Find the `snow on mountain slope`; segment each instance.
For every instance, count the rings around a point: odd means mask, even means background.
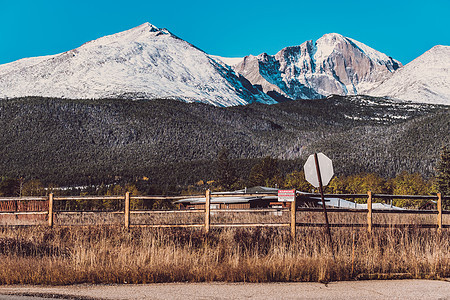
[[[323,35],[317,42],[308,41],[298,46],[286,47],[273,56],[265,53],[255,56],[246,56],[241,63],[235,66],[235,70],[247,78],[252,84],[260,86],[264,92],[277,94],[283,97],[294,99],[304,99],[321,98],[330,94],[347,95],[354,95],[368,90],[376,86],[402,65],[398,61],[359,42],[335,33]]]
[[[243,57],[223,57],[214,55],[210,55],[210,57],[216,60],[219,60],[224,63],[228,65],[229,66],[234,66],[240,63],[243,59]]]
[[[422,55],[395,72],[392,76],[377,87],[367,93],[370,95],[379,96],[386,96],[397,99],[404,100],[408,100],[416,102],[450,105],[450,46],[442,46],[438,45],[429,50]]]
[[[229,66],[221,64],[187,42],[173,35],[165,29],[160,29],[148,23],[128,30],[89,42],[74,50],[51,56],[24,59],[0,66],[0,98],[32,96],[58,97],[79,99],[94,98],[165,98],[178,99],[190,102],[203,102],[219,106],[241,105],[251,102],[276,103],[273,99],[252,87],[247,80],[232,70]]]

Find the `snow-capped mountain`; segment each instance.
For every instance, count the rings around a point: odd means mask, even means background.
[[[384,54],[373,49],[357,41],[332,32],[323,36],[315,42],[308,41],[298,46],[286,47],[273,56],[265,53],[255,56],[246,56],[241,62],[234,66],[235,70],[247,78],[252,84],[260,86],[263,91],[272,95],[276,94],[292,99],[306,99],[321,98],[330,94],[347,95],[353,95],[362,93],[376,86],[397,69],[401,67],[401,63]]]
[[[189,102],[202,102],[218,106],[243,105],[254,102],[271,104],[288,99],[309,99],[322,98],[332,94],[343,95],[367,94],[377,96],[431,103],[450,104],[450,46],[436,46],[404,67],[396,60],[357,41],[335,33],[325,35],[316,41],[308,41],[298,46],[286,47],[273,56],[265,53],[255,56],[250,55],[242,58],[231,58],[209,55],[187,42],[170,33],[167,29],[159,29],[148,22],[129,30],[94,40],[72,50],[60,54],[23,59],[0,66],[0,99],[18,97],[37,96],[80,99],[103,98],[153,99],[160,98],[177,99]]]
[[[203,102],[219,106],[227,106],[245,104],[252,102],[277,103],[273,99],[255,88],[244,78],[235,72],[227,65],[211,58],[207,54],[185,41],[175,36],[165,29],[160,29],[148,23],[146,23],[135,28],[86,43],[80,47],[57,55],[24,59],[0,66],[0,98],[31,96],[59,97],[79,99],[94,98],[165,98],[178,99],[190,102]]]
[[[395,99],[406,100],[417,102],[437,104],[443,104],[450,105],[450,46],[442,46],[438,45],[429,50],[414,60],[395,72],[392,76],[380,85],[367,93],[370,95],[379,96],[387,96]]]

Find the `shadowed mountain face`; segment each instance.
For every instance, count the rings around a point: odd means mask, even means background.
[[[261,87],[264,92],[275,92],[288,98],[295,99],[313,99],[322,98],[331,94],[344,95],[352,95],[361,94],[379,84],[401,66],[399,62],[357,41],[338,34],[326,34],[315,42],[308,41],[298,46],[284,48],[275,55],[271,56],[264,53],[257,56],[247,56],[235,66],[235,70],[244,76],[253,84]]]

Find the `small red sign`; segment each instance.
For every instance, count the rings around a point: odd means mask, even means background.
[[[293,190],[278,190],[278,201],[281,202],[293,202],[295,199],[295,189]]]

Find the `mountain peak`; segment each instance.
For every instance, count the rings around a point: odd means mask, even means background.
[[[150,32],[153,32],[160,31],[160,29],[152,24],[148,22],[146,22],[134,28],[137,29],[149,29]]]
[[[142,34],[151,33],[161,33],[166,34],[170,33],[164,28],[159,28],[148,22],[145,22],[145,23],[130,29],[123,32],[119,32],[118,34],[125,33],[131,33],[138,32]]]
[[[333,41],[333,42],[341,40],[345,40],[347,38],[342,35],[338,33],[328,33],[326,34],[325,34],[320,38],[317,40]]]
[[[348,40],[343,36],[339,34],[335,33],[330,33],[324,35],[316,41],[315,46],[316,47],[316,51],[315,56],[316,60],[323,60],[327,58],[331,55],[338,45],[344,42],[344,43],[348,43]]]
[[[318,46],[335,48],[338,45],[342,43],[346,44],[349,43],[349,39],[346,37],[340,34],[336,33],[327,33],[329,34],[325,34],[316,41],[316,45]]]
[[[134,41],[141,42],[148,40],[148,38],[156,37],[160,35],[171,35],[166,29],[161,29],[155,26],[148,22],[145,23],[130,29],[110,35],[104,36],[92,41],[88,42],[84,44],[79,48],[101,47],[115,43],[126,44]]]
[[[400,62],[393,59],[387,55],[372,48],[363,43],[348,37],[342,35],[337,33],[330,33],[324,35],[316,41],[316,46],[317,52],[315,56],[317,60],[326,59],[335,51],[343,52],[350,51],[355,51],[360,52],[360,54],[367,57],[371,60],[376,62],[379,64],[386,64],[387,62],[393,66],[390,69],[391,72],[398,68],[401,64]]]
[[[159,28],[148,22],[146,22],[142,24],[133,28],[111,35],[114,36],[123,36],[130,35],[135,36],[144,35],[159,33],[168,34],[169,32],[165,29],[163,29]]]

